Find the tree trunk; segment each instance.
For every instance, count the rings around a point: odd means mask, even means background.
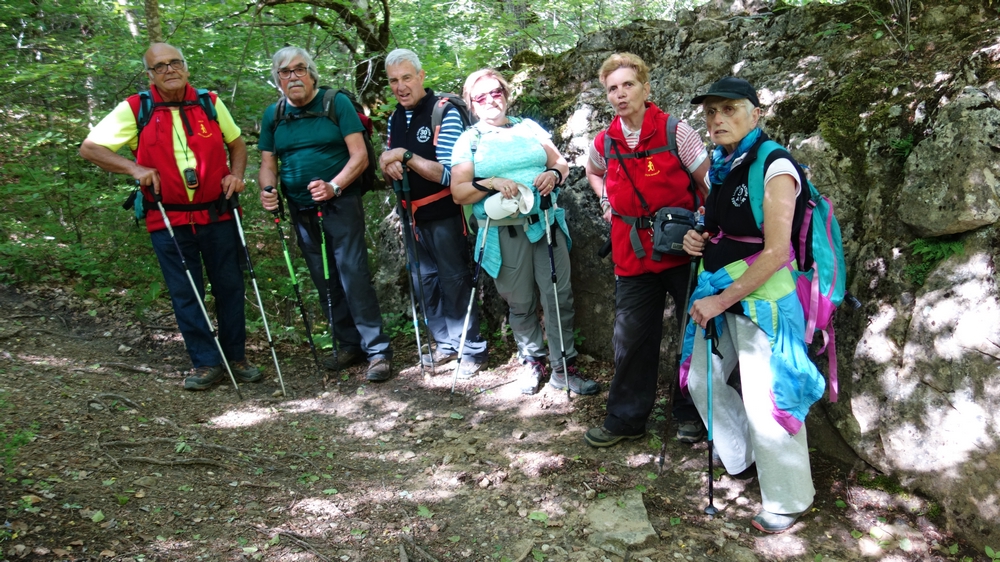
[[[158,4],[158,0],[145,0],[145,12],[147,25],[147,29],[150,43],[157,43],[163,41],[163,37]]]

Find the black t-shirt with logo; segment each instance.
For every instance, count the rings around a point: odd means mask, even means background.
[[[757,142],[729,173],[721,185],[713,185],[706,202],[706,212],[705,221],[706,231],[715,235],[720,229],[731,236],[762,238],[762,233],[754,218],[749,198],[748,181],[751,164],[756,160],[757,152],[762,143],[769,139],[762,133]],[[704,255],[704,266],[707,271],[714,272],[733,262],[752,256],[763,249],[764,243],[738,241],[724,236],[717,244],[707,243]],[[800,193],[797,197],[792,229],[792,239],[797,239],[809,195],[801,168],[788,151],[782,148],[773,150],[768,156],[763,168],[765,172],[772,163],[781,158],[791,160],[799,174]]]

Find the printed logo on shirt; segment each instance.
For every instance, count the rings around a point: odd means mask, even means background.
[[[199,121],[198,124],[199,129],[197,134],[203,138],[210,138],[212,135],[211,131],[207,127],[205,121]]]
[[[745,183],[737,187],[733,195],[732,199],[732,203],[734,207],[742,207],[748,198],[748,189]]]
[[[431,138],[431,132],[430,128],[426,126],[423,126],[418,129],[417,133],[416,138],[420,143],[424,143],[428,142]]]
[[[658,175],[660,172],[660,170],[656,169],[653,160],[649,158],[646,165],[645,177],[652,177]]]

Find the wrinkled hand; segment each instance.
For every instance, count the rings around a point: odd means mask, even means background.
[[[724,303],[720,295],[714,295],[695,301],[692,305],[690,311],[690,318],[697,324],[703,328],[707,326],[708,321],[723,313],[728,308]]]
[[[146,167],[136,164],[132,176],[138,181],[140,186],[152,186],[155,194],[160,194],[160,180],[158,172],[156,169]]]
[[[380,157],[380,167],[384,176],[398,181],[402,180],[403,172],[402,158],[406,151],[404,148],[396,148],[382,153]]]
[[[517,183],[512,180],[501,178],[496,178],[493,182],[493,187],[500,193],[502,193],[504,198],[511,199],[517,196],[518,192]]]
[[[310,192],[311,196],[314,201],[322,201],[330,199],[334,197],[334,191],[331,184],[323,180],[314,180],[308,184],[307,188]]]
[[[683,239],[683,249],[690,255],[699,257],[703,255],[704,248],[707,240],[711,237],[711,233],[700,233],[692,229],[687,232]]]
[[[233,175],[229,174],[222,179],[222,188],[226,195],[226,199],[230,199],[233,193],[242,193],[245,188],[245,184],[244,180]]]
[[[275,211],[279,208],[278,195],[277,191],[268,192],[261,189],[260,196],[261,203],[264,209],[271,212]]]
[[[538,192],[541,196],[545,196],[549,194],[558,187],[558,180],[555,174],[548,170],[546,170],[536,176],[533,185],[537,188]]]

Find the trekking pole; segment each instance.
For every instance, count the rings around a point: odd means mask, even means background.
[[[415,291],[409,265],[409,245],[407,241],[405,229],[407,228],[404,224],[403,228],[404,250],[407,254],[407,275],[411,308],[411,313],[413,321],[413,326],[417,345],[421,376],[426,378],[423,362],[419,357],[422,352],[422,346],[419,333],[420,329],[417,313],[414,293]],[[402,201],[400,181],[393,181],[393,189],[396,194],[398,200]],[[402,219],[405,213],[405,209],[401,209],[400,215]]]
[[[154,199],[163,218],[166,227],[178,253],[180,260],[200,308],[208,325],[214,341],[223,363],[240,400],[243,399],[242,393],[230,367],[218,337],[218,334],[204,305],[203,298],[194,280],[180,246],[176,238],[171,224],[166,211],[162,203],[162,193],[154,193]]]
[[[282,396],[286,395],[285,388],[273,340],[270,332],[255,273],[248,247],[246,241],[241,218],[241,209],[238,199],[238,194],[233,194],[231,200],[234,218],[243,248],[252,284],[261,314],[264,328],[281,388]]]
[[[490,217],[487,216],[483,232],[483,238],[479,248],[479,256],[476,262],[476,266],[473,277],[469,303],[463,326],[462,333],[458,350],[459,366],[455,369],[449,402],[451,403],[461,366],[461,362],[467,337],[467,332],[475,299],[478,282],[478,278],[481,271],[483,258],[489,227]]]
[[[324,224],[322,206],[322,202],[319,202],[316,207],[317,213],[317,219],[321,240],[321,250],[323,266],[324,280],[326,291],[327,309],[326,313],[331,337],[334,365],[335,363],[335,373],[338,379],[340,375],[339,353],[337,337],[334,328],[332,294],[330,283],[329,261],[327,253],[326,234],[324,228]],[[311,181],[324,181],[320,178],[316,177]],[[326,377],[324,377],[324,389],[326,385]]]
[[[563,372],[566,379],[566,384],[567,398],[571,399],[570,381],[566,358],[562,325],[561,324],[561,314],[559,305],[557,285],[557,278],[553,251],[551,227],[549,220],[549,210],[552,206],[551,197],[551,193],[541,197],[540,207],[543,211],[549,258],[551,278],[553,286],[553,298],[555,302],[555,308],[557,319],[557,324],[559,335],[561,359],[563,367]]]
[[[682,320],[680,324],[677,343],[676,364],[680,365],[683,344],[689,317],[689,305],[694,282],[700,262],[700,257],[691,255],[689,275],[685,290],[685,300],[682,306]],[[697,216],[695,230],[700,234],[705,231],[704,220],[704,207],[700,207]],[[678,384],[672,378],[668,378],[668,384],[665,390],[672,410],[674,397],[674,385]],[[662,473],[665,457],[667,442],[664,438],[659,458],[659,472]],[[669,421],[666,428],[669,429]]]
[[[286,264],[294,291],[299,309],[305,328],[308,343],[317,368],[317,374],[322,375],[323,373],[321,365],[313,339],[310,323],[306,313],[297,278],[285,238],[281,225],[281,221],[283,217],[283,206],[280,193],[278,196],[278,209],[271,211],[274,217],[274,222],[281,244]],[[265,190],[270,193],[275,189],[269,186]]]
[[[714,497],[713,436],[713,375],[712,371],[713,357],[713,343],[717,342],[718,338],[716,323],[716,318],[711,318],[708,322],[705,329],[707,372],[707,432],[708,454],[708,505],[704,512],[712,518],[719,512],[713,502]]]
[[[402,184],[402,195],[404,219],[412,241],[413,259],[417,281],[416,283],[420,306],[424,319],[425,334],[428,346],[428,354],[431,360],[431,377],[437,376],[433,353],[432,336],[430,331],[419,260],[415,229],[409,207],[411,203],[407,168],[403,165]],[[418,355],[422,355],[422,346],[418,344]],[[407,262],[408,272],[410,267],[409,258],[410,252],[407,253],[408,258]],[[423,374],[423,361],[421,356],[421,371]],[[406,244],[407,237],[404,231],[404,244]],[[411,299],[413,282],[411,273]]]

